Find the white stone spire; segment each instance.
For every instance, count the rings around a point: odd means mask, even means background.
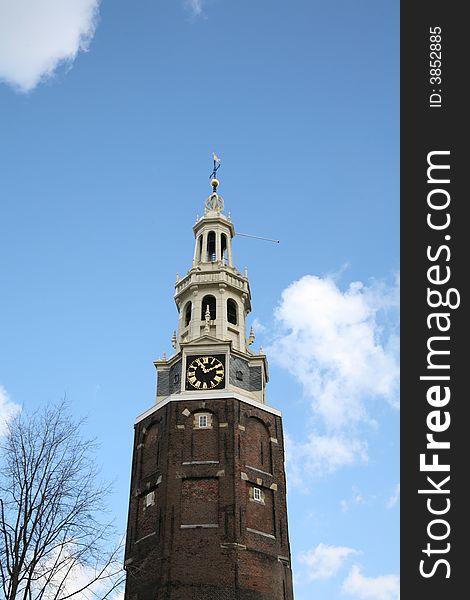
[[[251,310],[251,295],[247,272],[241,273],[235,266],[232,251],[232,242],[235,235],[234,223],[224,213],[224,201],[218,193],[219,181],[214,177],[219,165],[214,157],[214,169],[211,180],[212,192],[205,202],[203,217],[197,218],[193,228],[195,244],[191,267],[184,276],[177,276],[175,286],[175,301],[179,311],[178,326],[170,341],[175,351],[171,357],[156,360],[157,378],[157,403],[180,394],[193,398],[201,394],[211,399],[222,393],[231,393],[243,396],[248,403],[256,402],[264,405],[266,384],[269,378],[267,360],[262,350],[258,353],[253,351],[255,336],[253,329],[247,330],[246,319]],[[201,360],[203,365],[220,363],[219,383],[198,380],[200,387],[194,385],[197,360]],[[201,367],[202,374],[210,373],[213,367],[206,371]]]
[[[251,310],[251,295],[247,276],[239,272],[233,264],[232,241],[235,234],[234,225],[223,212],[224,201],[217,191],[219,184],[214,172],[211,182],[212,192],[204,203],[204,217],[198,218],[193,227],[195,243],[192,267],[185,276],[178,279],[175,285],[175,300],[180,314],[177,335],[177,348],[183,343],[193,341],[205,335],[225,342],[230,340],[235,349],[244,353],[252,354],[248,348],[249,342],[246,338],[246,316]]]

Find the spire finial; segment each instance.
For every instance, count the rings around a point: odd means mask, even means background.
[[[210,176],[211,180],[211,184],[213,189],[213,192],[216,192],[219,182],[216,176],[217,172],[220,167],[221,160],[220,159],[213,151],[213,170]]]
[[[211,195],[207,199],[205,203],[204,213],[205,215],[209,212],[214,212],[219,213],[223,210],[224,206],[224,202],[221,196],[217,195],[217,188],[219,184],[216,174],[220,166],[221,159],[213,152],[213,164],[214,164],[212,173],[210,175],[211,179],[212,191]]]

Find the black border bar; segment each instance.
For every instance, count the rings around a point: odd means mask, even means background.
[[[401,3],[401,313],[401,406],[401,600],[445,600],[469,597],[467,578],[470,574],[468,525],[470,508],[470,423],[468,407],[470,395],[465,383],[465,373],[470,371],[470,339],[466,316],[470,267],[470,218],[466,217],[470,207],[470,164],[468,115],[470,104],[464,89],[469,88],[470,24],[464,18],[465,2],[439,1]]]

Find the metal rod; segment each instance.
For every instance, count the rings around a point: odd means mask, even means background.
[[[256,239],[273,242],[276,243],[280,243],[280,240],[277,240],[269,238],[251,235],[247,234],[239,233],[237,231],[236,235],[251,238]]]

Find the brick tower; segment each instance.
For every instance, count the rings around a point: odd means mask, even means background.
[[[282,423],[280,411],[266,404],[265,389],[268,378],[267,360],[261,349],[258,354],[249,349],[254,340],[253,331],[246,333],[246,317],[251,309],[251,296],[247,274],[241,274],[233,265],[232,242],[235,232],[230,216],[223,215],[223,199],[217,192],[218,183],[214,167],[213,191],[205,203],[204,216],[194,224],[195,246],[192,268],[175,283],[175,299],[179,314],[178,331],[173,334],[174,353],[170,358],[156,361],[157,377],[156,403],[136,420],[125,563],[127,574],[125,600],[289,600],[293,599],[287,517]]]

